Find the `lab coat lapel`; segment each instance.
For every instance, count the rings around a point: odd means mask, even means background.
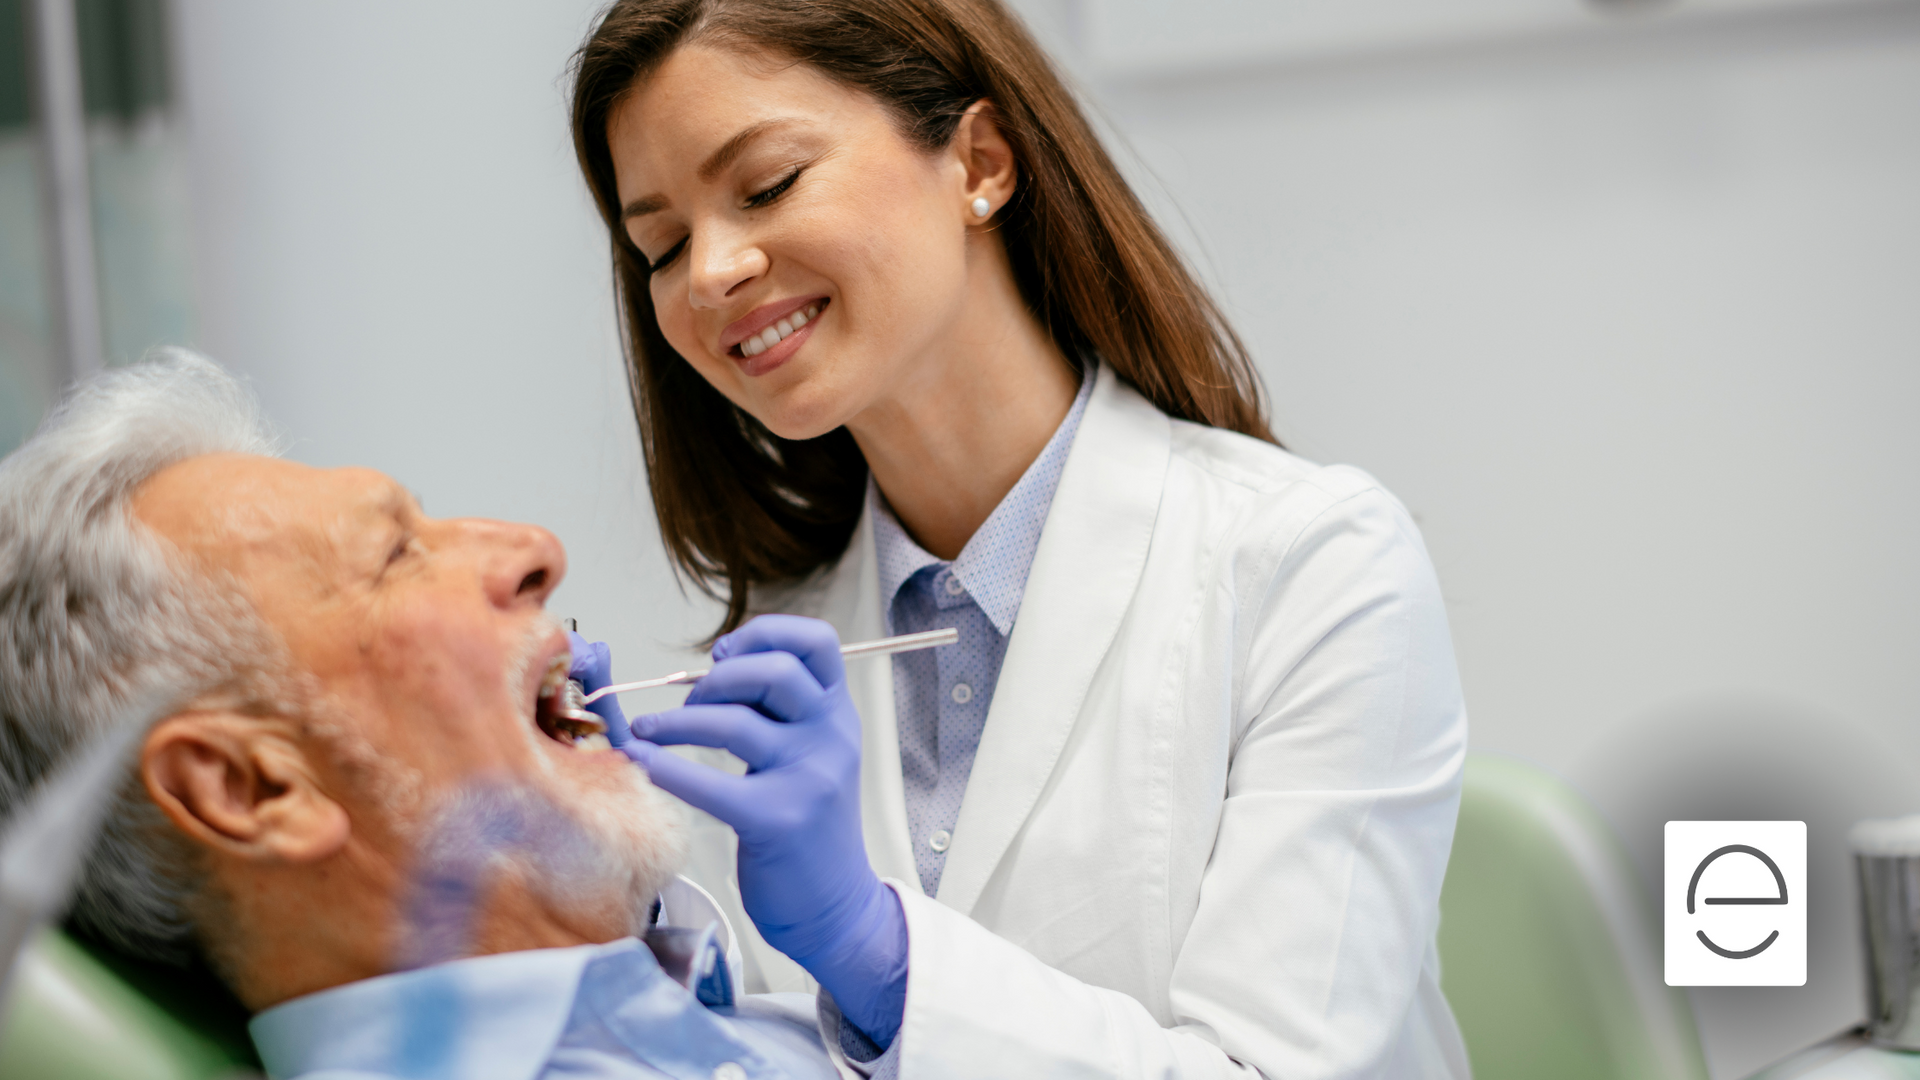
[[[915,891],[922,888],[912,852],[904,798],[891,659],[857,661],[847,666],[848,689],[862,719],[861,805],[864,831],[870,861],[879,875],[900,880]],[[862,515],[846,555],[834,569],[822,595],[819,616],[834,624],[844,643],[887,636],[879,596],[878,568],[870,506]]]
[[[955,828],[937,899],[958,912],[969,914],[1050,777],[1098,669],[1116,637],[1144,569],[1170,457],[1170,420],[1101,364],[1095,370],[1096,384],[1061,478],[1036,552]],[[897,742],[888,767],[898,782]]]

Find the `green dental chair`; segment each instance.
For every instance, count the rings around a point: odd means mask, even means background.
[[[1443,893],[1440,938],[1444,988],[1463,1029],[1476,1080],[1707,1080],[1693,1019],[1682,993],[1663,985],[1656,923],[1623,852],[1604,823],[1570,788],[1529,765],[1476,754],[1468,762],[1459,825]],[[239,1008],[212,982],[133,963],[55,932],[44,936],[23,968],[0,1030],[0,1078],[26,1080],[212,1080],[258,1073]]]
[[[48,931],[30,949],[17,971],[4,1018],[0,1018],[0,1079],[17,1080],[231,1080],[260,1074],[240,1007],[211,977],[143,963],[85,944],[59,931]]]
[[[1439,940],[1443,987],[1464,1035],[1475,1080],[1706,1080],[1707,1072],[1690,1008],[1682,991],[1665,986],[1658,919],[1612,832],[1578,794],[1541,770],[1501,756],[1469,755],[1457,833],[1442,894]]]

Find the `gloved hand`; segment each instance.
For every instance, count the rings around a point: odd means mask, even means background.
[[[569,678],[580,682],[588,694],[612,683],[610,650],[605,642],[590,642],[577,632],[568,632],[571,651]],[[586,707],[606,724],[608,741],[616,748],[631,741],[630,728],[616,695],[608,695]]]
[[[859,802],[860,719],[849,697],[837,635],[824,621],[770,614],[754,620],[715,643],[713,671],[696,685],[681,708],[633,718],[633,739],[621,748],[646,768],[656,785],[731,825],[738,835],[738,878],[746,910],[766,940],[805,968],[831,993],[843,1015],[883,1049],[893,1041],[902,1020],[907,976],[907,929],[898,898],[873,872],[864,847]],[[748,764],[748,774],[737,777],[665,752],[660,745],[688,744],[725,748]]]

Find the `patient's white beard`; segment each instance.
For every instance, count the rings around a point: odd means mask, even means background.
[[[686,806],[651,784],[638,766],[622,774],[618,786],[610,790],[590,790],[555,782],[541,792],[578,830],[578,841],[517,853],[534,873],[532,881],[539,893],[555,908],[592,902],[624,904],[630,933],[643,933],[650,904],[677,872],[685,859],[689,819]]]
[[[533,880],[550,904],[580,903],[588,897],[622,896],[630,900],[634,933],[644,930],[646,914],[653,900],[684,863],[690,822],[687,806],[655,787],[638,766],[619,773],[606,787],[584,788],[559,773],[541,734],[528,724],[520,729],[541,781],[540,793],[578,826],[585,846],[557,845],[555,851],[526,853],[540,865]],[[535,651],[558,627],[557,621],[546,615],[541,623],[529,629],[518,670],[509,672],[513,689],[523,686]]]
[[[687,809],[647,782],[636,768],[611,789],[575,788],[544,777],[534,782],[485,776],[437,799],[420,836],[398,967],[411,968],[475,954],[482,904],[496,885],[517,880],[564,925],[611,927],[615,935],[645,933],[647,910],[683,859],[687,829]]]
[[[578,790],[560,786],[483,783],[460,789],[441,800],[421,843],[422,883],[451,879],[475,886],[466,899],[476,904],[486,891],[482,886],[505,877],[518,878],[556,915],[581,917],[612,915],[622,921],[622,933],[643,933],[650,904],[678,868],[685,851],[686,809],[644,780],[637,771],[620,792]],[[476,911],[444,908],[428,917],[468,921]],[[465,951],[449,941],[451,952]]]
[[[587,784],[558,770],[545,736],[529,724],[522,726],[532,777],[487,776],[432,800],[412,831],[419,851],[419,894],[411,912],[417,953],[402,966],[437,962],[465,954],[482,878],[518,877],[554,912],[588,916],[617,911],[627,933],[643,933],[650,904],[677,871],[685,857],[690,819],[687,807],[652,784],[638,767],[606,774]],[[533,655],[554,631],[551,622],[531,628],[521,656],[503,674],[510,694],[521,694]]]

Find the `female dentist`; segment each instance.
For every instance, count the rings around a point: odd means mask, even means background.
[[[658,783],[737,831],[737,881],[708,881],[818,981],[847,1067],[917,1077],[1466,1077],[1464,1050],[1437,981],[1436,912],[1457,809],[1466,725],[1442,601],[1418,532],[1402,506],[1365,473],[1291,457],[1268,434],[1246,352],[1129,190],[1036,44],[996,0],[618,0],[576,56],[572,122],[578,157],[610,234],[634,400],[658,521],[680,569],[729,603],[713,671],[680,707],[613,733]],[[845,668],[835,642],[952,626],[959,645]],[[665,743],[725,747],[749,765],[739,777],[660,750]],[[782,986],[769,951],[757,957],[765,985]]]

